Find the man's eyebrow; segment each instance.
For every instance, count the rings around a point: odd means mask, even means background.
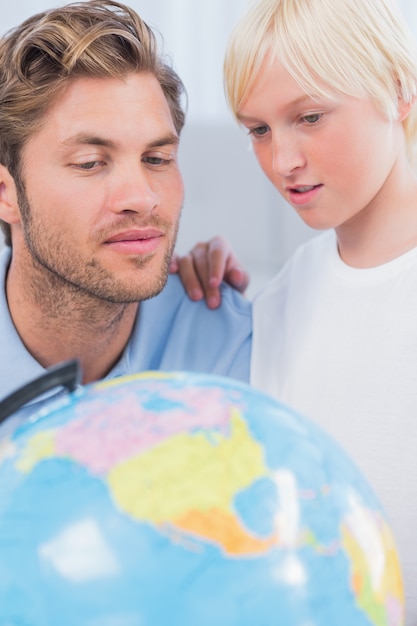
[[[114,148],[116,144],[112,141],[99,136],[84,133],[80,133],[66,139],[63,143],[69,146],[83,145],[84,144],[101,146]]]
[[[116,148],[116,144],[111,140],[100,136],[83,133],[79,133],[66,139],[63,144],[71,147],[79,145],[92,145],[110,148]],[[151,149],[168,145],[177,145],[179,142],[179,138],[175,133],[171,133],[150,142],[146,145],[146,149]]]
[[[171,133],[167,135],[148,144],[148,149],[150,149],[158,147],[162,147],[168,145],[178,145],[179,141],[179,136],[173,133]]]

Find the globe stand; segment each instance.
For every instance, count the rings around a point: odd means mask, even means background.
[[[4,421],[24,405],[56,387],[61,386],[65,388],[70,392],[74,391],[81,380],[81,368],[78,360],[74,359],[49,368],[46,373],[15,391],[0,402],[0,424]]]

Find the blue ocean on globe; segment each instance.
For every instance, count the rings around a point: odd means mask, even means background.
[[[403,590],[397,553],[389,525],[376,498],[363,476],[339,446],[306,418],[246,385],[218,377],[185,373],[149,372],[135,376],[86,386],[52,401],[40,413],[12,431],[0,429],[0,626],[401,626],[404,622]]]

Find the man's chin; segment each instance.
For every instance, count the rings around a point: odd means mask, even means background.
[[[102,284],[97,295],[102,299],[117,304],[126,304],[137,303],[157,296],[165,287],[168,277],[168,271],[166,270],[157,277],[143,281],[136,277],[135,281],[130,281],[126,284],[117,283],[106,287]]]

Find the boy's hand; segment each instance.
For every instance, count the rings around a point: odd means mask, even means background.
[[[198,243],[185,256],[174,255],[170,265],[170,273],[178,273],[187,293],[192,300],[200,300],[204,297],[209,308],[215,309],[220,305],[221,299],[219,286],[223,280],[243,294],[249,284],[249,276],[240,265],[227,241],[223,238],[218,236],[206,242]]]

